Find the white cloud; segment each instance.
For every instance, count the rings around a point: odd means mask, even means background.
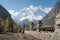
[[[52,7],[45,7],[39,6],[40,10],[46,13],[49,13],[51,11]]]
[[[52,9],[50,7],[46,7],[44,8],[41,6],[36,6],[36,7],[32,5],[30,7],[21,9],[19,12],[17,12],[13,10],[9,10],[10,13],[12,18],[14,19],[12,20],[16,20],[19,21],[17,20],[22,21],[26,19],[28,19],[30,21],[37,20],[41,20],[43,17],[40,15],[35,15],[34,13],[39,10],[43,11],[43,12],[47,13]],[[43,14],[44,16],[44,13]]]
[[[50,12],[52,8],[50,6],[49,8],[45,8],[44,11],[44,12],[49,13]]]
[[[14,10],[9,10],[10,14],[13,14],[14,12]]]

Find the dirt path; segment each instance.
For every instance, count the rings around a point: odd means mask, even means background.
[[[13,33],[15,34],[0,34],[0,40],[40,40],[38,39],[37,39],[30,35],[18,33]]]
[[[38,39],[30,35],[24,34],[23,35],[22,40],[41,40],[39,39]]]

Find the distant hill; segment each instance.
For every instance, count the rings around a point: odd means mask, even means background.
[[[11,16],[7,10],[1,5],[0,6],[0,19],[1,17],[4,21],[8,16],[11,18]]]

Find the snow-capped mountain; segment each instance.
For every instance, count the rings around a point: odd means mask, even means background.
[[[52,8],[48,7],[43,8],[42,6],[38,6],[36,7],[32,5],[30,7],[21,9],[19,12],[13,10],[9,10],[9,11],[11,15],[11,16],[16,23],[21,24],[27,24],[32,21],[36,23],[37,21],[42,19],[51,9]]]

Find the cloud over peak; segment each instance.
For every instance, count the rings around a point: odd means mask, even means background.
[[[13,10],[9,10],[10,13],[12,18],[13,18],[14,21],[22,21],[26,19],[28,19],[30,21],[36,20],[40,20],[44,17],[41,15],[39,15],[39,12],[38,15],[36,15],[37,13],[35,15],[35,12],[37,12],[39,11],[37,10],[44,12],[43,14],[44,16],[44,13],[47,13],[53,8],[49,7],[45,7],[45,8],[41,6],[35,6],[31,5],[27,8],[24,8],[22,9],[18,12]],[[41,14],[42,14],[42,13],[41,12]]]

